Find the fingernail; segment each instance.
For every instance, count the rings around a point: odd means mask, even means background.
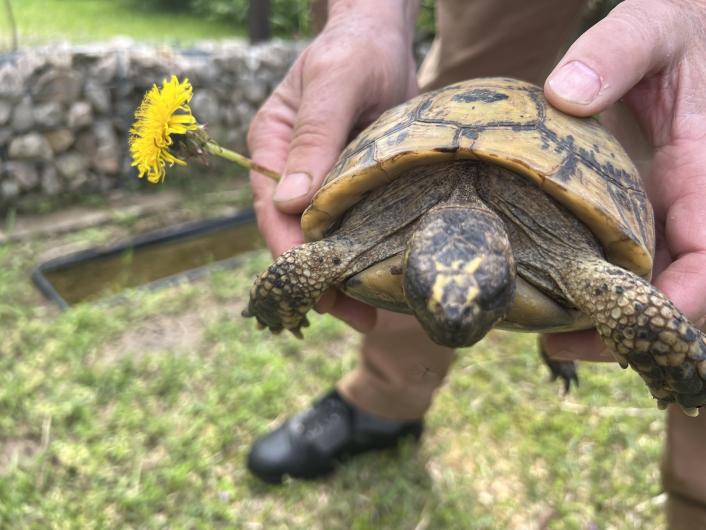
[[[279,202],[285,202],[299,198],[307,194],[311,185],[311,179],[307,173],[294,173],[286,176],[279,183],[276,188],[273,196],[273,200]]]
[[[584,105],[591,103],[597,96],[602,86],[601,79],[595,71],[582,62],[578,61],[571,61],[563,66],[550,77],[549,84],[556,94],[563,99],[569,102]]]

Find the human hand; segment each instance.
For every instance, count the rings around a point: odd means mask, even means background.
[[[680,0],[625,0],[603,20],[591,28],[574,43],[548,78],[544,88],[546,97],[556,107],[572,115],[587,116],[597,114],[622,98],[635,115],[655,151],[650,173],[644,176],[648,195],[654,207],[657,238],[653,281],[696,325],[703,326],[706,313],[706,91],[706,2]],[[557,359],[613,360],[594,331],[546,335],[543,339],[548,355]]]
[[[284,177],[278,184],[258,173],[250,173],[258,226],[274,256],[303,242],[300,216],[352,135],[374,120],[383,111],[415,95],[417,88],[411,42],[417,7],[415,1],[338,0],[329,3],[329,21],[322,32],[304,51],[255,116],[248,133],[248,144],[253,161],[280,172]],[[366,331],[375,324],[375,309],[351,299],[331,289],[317,304],[317,310],[335,314],[360,331]]]

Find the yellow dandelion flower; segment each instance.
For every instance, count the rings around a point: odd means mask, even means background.
[[[199,128],[189,106],[192,95],[192,87],[187,79],[181,82],[173,75],[171,79],[163,81],[161,89],[154,85],[146,94],[135,114],[135,121],[130,131],[129,145],[132,158],[132,165],[137,167],[140,178],[145,177],[151,182],[156,183],[163,181],[167,165],[186,165],[186,162],[176,157],[170,150],[173,143],[172,135],[182,135]]]
[[[185,161],[176,157],[172,149],[174,141],[172,135],[182,136],[179,153],[203,161],[206,153],[232,161],[241,166],[258,172],[275,180],[279,180],[279,174],[258,164],[238,153],[220,146],[208,136],[203,126],[199,125],[189,106],[192,95],[192,87],[187,79],[181,82],[173,74],[171,79],[163,81],[161,89],[155,85],[147,92],[135,113],[135,122],[130,130],[129,145],[133,166],[137,167],[140,178],[145,177],[152,183],[159,183],[164,180],[167,165],[186,165]]]

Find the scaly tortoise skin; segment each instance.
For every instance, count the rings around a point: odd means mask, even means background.
[[[305,315],[327,288],[334,286],[369,304],[415,315],[433,340],[452,347],[472,345],[495,326],[521,330],[562,331],[595,327],[622,367],[631,366],[641,375],[661,408],[675,401],[691,416],[706,402],[706,337],[661,293],[649,284],[654,244],[653,214],[635,167],[615,139],[593,119],[578,119],[561,113],[547,104],[540,87],[504,77],[464,81],[421,95],[382,114],[348,146],[303,215],[302,228],[308,243],[285,252],[255,281],[245,313],[276,333],[286,328],[301,337],[300,327],[308,324]]]

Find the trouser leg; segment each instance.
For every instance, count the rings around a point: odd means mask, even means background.
[[[454,350],[436,344],[430,340],[414,317],[380,310],[376,328],[364,338],[357,367],[339,382],[338,390],[348,401],[365,411],[382,417],[400,420],[417,419],[422,417],[429,407],[434,393],[441,384],[454,358]]]
[[[698,418],[687,417],[676,407],[670,407],[667,418],[667,439],[662,464],[662,479],[665,490],[668,494],[667,509],[668,526],[670,530],[689,530],[706,529],[706,414],[702,413]]]
[[[466,78],[490,76],[509,76],[540,84],[554,65],[570,37],[576,33],[587,0],[437,0],[437,36],[420,70],[418,77],[422,90],[434,89]]]

